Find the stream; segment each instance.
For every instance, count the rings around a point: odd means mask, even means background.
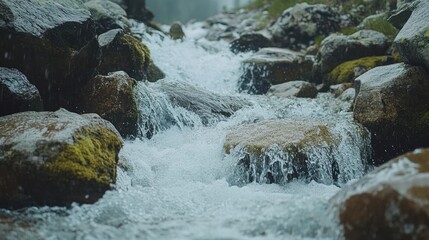
[[[126,142],[121,152],[116,187],[93,205],[74,205],[70,208],[52,207],[32,208],[16,211],[0,210],[0,239],[180,239],[336,239],[339,235],[339,227],[328,200],[340,190],[341,185],[363,176],[367,169],[361,155],[362,149],[369,151],[369,141],[360,138],[349,109],[350,105],[333,97],[329,93],[321,94],[315,99],[280,98],[242,94],[238,93],[237,81],[240,77],[240,64],[249,54],[233,55],[225,42],[210,42],[202,38],[205,32],[197,23],[185,28],[187,38],[183,41],[174,41],[159,35],[146,36],[143,40],[151,50],[154,61],[166,74],[166,79],[156,83],[140,82],[138,95],[141,102],[140,110],[142,117],[150,115],[154,118],[141,124],[141,138]],[[254,182],[238,185],[235,180],[237,160],[233,153],[226,155],[223,146],[227,132],[245,124],[267,119],[292,119],[296,120],[317,119],[323,122],[332,123],[340,144],[335,158],[341,159],[339,168],[344,171],[343,182],[339,184],[324,184],[313,181],[308,182],[297,180],[283,184],[267,184]],[[223,118],[208,117],[203,121],[199,115],[173,104],[158,88],[164,82],[190,85],[207,92],[238,99],[248,104],[230,116]],[[141,25],[135,25],[134,32],[143,31]],[[323,162],[324,155],[320,155],[318,161]],[[150,132],[150,139],[145,136]]]

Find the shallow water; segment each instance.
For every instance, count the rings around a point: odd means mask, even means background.
[[[302,120],[316,118],[323,122],[335,122],[335,128],[339,136],[352,136],[342,138],[339,151],[350,178],[358,178],[364,174],[365,167],[357,152],[367,143],[353,137],[354,131],[351,114],[345,110],[349,107],[326,94],[322,94],[316,99],[283,99],[237,94],[237,83],[240,73],[240,62],[248,55],[234,55],[228,51],[226,42],[210,43],[201,38],[203,31],[196,24],[185,29],[188,37],[184,42],[161,39],[155,36],[144,39],[151,50],[155,62],[166,73],[168,81],[182,81],[219,94],[236,97],[251,103],[226,120],[214,121],[206,127],[195,114],[171,105],[170,113],[184,115],[173,125],[162,129],[150,139],[144,138],[126,142],[120,154],[121,160],[116,187],[93,205],[75,205],[70,208],[31,208],[19,211],[0,210],[0,239],[284,239],[335,239],[340,232],[329,206],[329,199],[338,191],[340,187],[312,182],[307,183],[296,181],[282,185],[250,183],[239,187],[232,180],[237,159],[224,153],[223,142],[228,131],[244,124],[260,120],[285,118]],[[195,124],[180,124],[182,118]],[[149,88],[154,84],[140,83]],[[162,92],[153,94],[162,98]]]

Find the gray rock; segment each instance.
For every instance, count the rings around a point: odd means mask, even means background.
[[[390,159],[395,156],[414,149],[418,147],[424,147],[429,145],[429,105],[429,78],[424,69],[420,67],[411,66],[401,63],[381,67],[377,67],[367,72],[356,79],[355,83],[357,94],[353,111],[355,120],[369,129],[372,134],[372,144],[375,156],[375,163],[380,164]]]
[[[404,61],[413,65],[417,65],[425,67],[426,70],[429,71],[429,18],[426,16],[429,16],[429,1],[421,1],[416,4],[416,6],[407,22],[398,34],[394,40],[394,44],[399,53],[401,57]]]
[[[138,115],[136,89],[137,81],[131,78],[124,72],[115,72],[105,76],[99,75],[93,78],[83,87],[79,96],[80,105],[79,106],[81,112],[88,113],[95,113],[104,119],[112,123],[123,137],[133,137],[137,136],[138,124]]]
[[[268,95],[275,96],[283,98],[293,97],[308,98],[314,98],[316,97],[318,92],[316,86],[308,82],[304,81],[292,81],[285,83],[271,86],[271,87],[268,92]]]
[[[239,84],[239,90],[242,92],[246,92],[252,94],[265,94],[269,89],[273,85],[279,84],[298,79],[308,80],[311,76],[311,71],[313,63],[313,60],[298,52],[295,52],[287,49],[275,48],[263,48],[242,63],[243,74],[241,77]]]
[[[182,28],[182,26],[179,22],[175,22],[170,26],[169,33],[170,37],[174,40],[183,39],[185,36],[185,34]]]
[[[344,62],[355,59],[371,56],[376,56],[385,55],[386,52],[389,46],[389,40],[384,34],[370,30],[361,30],[349,36],[334,34],[329,36],[322,41],[322,45],[317,56],[318,66],[322,75],[324,75],[332,71],[335,67]]]
[[[43,103],[39,92],[36,87],[29,82],[26,77],[22,73],[15,69],[11,69],[0,67],[0,116],[16,113],[24,111],[39,111],[43,110]]]
[[[272,41],[261,34],[257,33],[247,33],[249,34],[244,34],[242,35],[237,39],[231,42],[230,47],[231,51],[234,53],[246,52],[255,51],[255,52],[263,48],[274,47],[274,45]]]
[[[330,92],[336,97],[338,97],[344,93],[347,89],[353,88],[353,83],[344,83],[340,84],[332,85],[329,87]]]
[[[95,21],[97,34],[101,34],[110,30],[120,28],[128,31],[131,25],[127,18],[127,14],[123,8],[117,4],[111,1],[105,0],[91,0],[87,2],[86,1],[85,5],[91,13],[91,18]]]
[[[408,20],[416,6],[418,2],[415,2],[411,3],[407,3],[403,4],[399,7],[393,12],[392,13],[388,19],[389,22],[398,29],[402,29],[405,24]]]
[[[419,149],[393,159],[357,181],[345,187],[336,195],[330,200],[331,204],[331,208],[341,224],[343,237],[350,240],[371,239],[426,239],[429,234],[429,195],[427,194],[429,190],[429,180],[428,169],[429,149]]]
[[[111,124],[94,114],[80,115],[61,109],[55,112],[26,112],[0,117],[0,208],[18,208],[30,206],[40,206],[49,205],[70,206],[73,202],[82,203],[92,203],[98,200],[107,190],[111,189],[116,180],[116,164],[118,160],[118,153],[122,146],[122,140],[119,134]]]
[[[322,4],[310,5],[306,3],[300,3],[291,8],[285,10],[280,18],[269,29],[272,34],[274,42],[280,44],[280,46],[296,50],[297,49],[304,49],[314,42],[315,37],[323,35],[326,36],[340,29],[340,17],[331,7]]]

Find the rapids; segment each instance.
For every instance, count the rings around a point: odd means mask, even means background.
[[[93,205],[74,205],[70,208],[48,207],[32,208],[16,211],[0,210],[0,239],[208,239],[337,239],[339,228],[329,206],[329,199],[341,189],[337,185],[296,181],[280,185],[253,183],[238,185],[233,182],[237,159],[224,153],[223,142],[228,131],[244,124],[266,119],[303,119],[315,118],[328,122],[334,122],[341,142],[338,154],[345,162],[342,168],[347,168],[348,177],[345,181],[361,177],[367,169],[359,152],[361,148],[368,148],[368,142],[357,137],[353,126],[351,113],[346,111],[350,106],[326,94],[319,94],[318,99],[284,99],[245,95],[237,92],[237,84],[240,74],[240,62],[249,55],[233,55],[225,42],[209,42],[203,39],[204,30],[195,24],[184,29],[188,37],[182,42],[171,40],[158,35],[145,36],[143,40],[151,50],[154,61],[167,75],[164,81],[184,83],[227,97],[233,97],[248,104],[228,118],[216,118],[204,123],[198,115],[172,103],[164,93],[157,90],[158,83],[139,82],[142,118],[152,116],[150,124],[156,128],[150,139],[146,138],[147,125],[142,124],[140,139],[126,142],[120,154],[117,182],[114,190],[107,192],[103,198]],[[141,25],[135,25],[133,32],[143,32]]]

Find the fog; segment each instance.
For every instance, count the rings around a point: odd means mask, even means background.
[[[160,23],[169,24],[174,21],[179,21],[185,23],[192,19],[201,20],[220,12],[225,9],[233,9],[243,5],[251,1],[252,0],[146,0],[147,8],[151,10],[155,15],[155,20]]]

